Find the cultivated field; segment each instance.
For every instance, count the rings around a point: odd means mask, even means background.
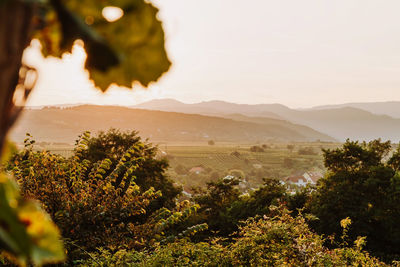
[[[214,180],[230,175],[243,178],[246,182],[247,188],[256,187],[262,183],[263,178],[272,178],[281,179],[287,176],[299,174],[306,171],[313,171],[324,172],[322,153],[321,148],[335,148],[339,146],[339,143],[314,142],[304,143],[276,143],[254,144],[217,143],[213,146],[203,142],[193,143],[184,142],[180,143],[157,143],[160,151],[159,155],[168,159],[170,166],[168,173],[171,178],[183,186],[186,191],[190,192],[192,187],[200,186],[204,186],[206,182]],[[68,158],[73,154],[73,146],[61,143],[52,143],[40,142],[34,147],[39,150],[45,149]],[[252,147],[258,147],[259,151],[254,152],[250,151]]]
[[[236,176],[240,176],[246,180],[248,187],[255,187],[262,183],[262,178],[274,178],[281,179],[287,176],[307,171],[316,171],[323,172],[324,170],[321,148],[335,148],[340,145],[337,143],[326,143],[314,142],[312,143],[289,143],[253,144],[240,144],[190,145],[176,145],[160,144],[161,155],[166,155],[170,162],[169,175],[175,180],[183,185],[186,191],[190,191],[192,186],[202,186],[206,182],[230,175]],[[264,151],[252,152],[251,147],[260,147]]]

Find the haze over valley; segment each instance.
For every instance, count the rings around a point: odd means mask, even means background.
[[[212,101],[188,104],[171,99],[158,99],[130,107],[114,106],[73,105],[27,108],[11,135],[12,139],[19,142],[24,139],[25,133],[29,132],[39,140],[53,141],[58,142],[64,141],[73,142],[78,134],[86,130],[94,132],[110,128],[129,129],[137,129],[142,136],[157,142],[185,142],[213,140],[225,142],[248,142],[285,141],[314,141],[341,142],[347,139],[366,141],[378,138],[395,142],[400,141],[400,119],[396,117],[398,113],[396,108],[400,102],[363,103],[323,106],[307,109],[292,109],[280,104],[262,104],[254,105],[238,104],[221,101]]]

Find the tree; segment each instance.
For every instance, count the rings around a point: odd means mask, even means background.
[[[134,147],[140,147],[140,150],[135,150],[134,156],[141,159],[140,163],[132,174],[135,178],[135,183],[144,190],[148,190],[152,187],[161,192],[161,196],[150,205],[154,210],[163,207],[174,208],[176,196],[181,193],[182,189],[174,186],[173,181],[166,176],[165,172],[169,166],[168,161],[164,158],[157,158],[158,148],[149,143],[141,140],[136,131],[130,131],[122,132],[116,129],[111,129],[106,132],[100,131],[97,136],[87,138],[87,149],[80,151],[81,158],[90,161],[92,166],[98,162],[107,159],[111,160],[111,165],[110,169],[106,174],[111,173],[111,170],[116,167],[120,160],[128,150]],[[120,179],[117,179],[116,185],[120,184]]]
[[[311,224],[318,232],[328,235],[333,234],[340,235],[341,230],[339,224],[342,219],[349,217],[352,221],[352,227],[348,233],[349,239],[354,241],[359,236],[367,236],[367,249],[376,255],[385,256],[387,260],[400,255],[400,231],[398,227],[400,223],[400,208],[398,204],[400,200],[400,176],[397,170],[398,166],[397,161],[400,154],[398,149],[387,159],[391,149],[391,143],[374,140],[368,143],[360,143],[347,140],[343,147],[333,150],[323,150],[325,165],[329,172],[324,178],[318,181],[317,189],[312,193],[311,200],[307,205],[310,210],[318,219]]]
[[[294,149],[296,147],[292,144],[288,144],[287,147],[287,148],[291,153]]]
[[[205,225],[199,225],[179,226],[197,211],[197,206],[184,202],[176,204],[176,193],[172,199],[167,199],[168,195],[164,196],[163,191],[170,193],[163,187],[159,190],[152,185],[159,186],[156,175],[164,175],[156,172],[153,179],[148,178],[144,186],[138,185],[143,180],[138,180],[145,168],[151,169],[146,162],[151,160],[148,150],[144,149],[144,144],[138,141],[130,146],[120,157],[115,165],[108,157],[91,163],[86,157],[90,142],[94,140],[86,132],[77,143],[74,156],[67,158],[44,151],[33,151],[33,144],[28,137],[26,141],[27,145],[24,150],[16,154],[10,162],[8,168],[13,173],[21,187],[21,192],[24,197],[38,199],[62,232],[68,254],[69,263],[82,257],[83,252],[92,251],[99,247],[147,248],[156,241],[160,241],[167,238],[174,239],[180,235],[187,236],[194,231],[204,230]],[[171,182],[164,177],[163,183],[167,184]],[[163,201],[159,200],[164,197]]]
[[[209,231],[218,231],[220,235],[225,236],[232,232],[236,229],[236,225],[231,220],[229,216],[228,211],[233,202],[237,201],[241,193],[237,187],[241,180],[237,178],[224,178],[214,182],[207,182],[207,189],[199,188],[193,188],[194,193],[193,198],[194,202],[200,205],[198,221],[200,222],[206,222],[209,226]]]
[[[96,86],[105,91],[112,82],[122,86],[131,87],[133,82],[138,82],[145,86],[156,80],[169,69],[170,64],[164,48],[164,35],[161,23],[157,18],[157,10],[150,2],[143,0],[134,0],[130,1],[118,0],[95,1],[87,0],[0,0],[0,136],[0,153],[3,152],[7,133],[17,119],[27,98],[34,87],[37,77],[37,73],[35,69],[21,62],[23,51],[35,37],[40,41],[43,55],[60,57],[64,52],[70,51],[76,40],[81,40],[87,53],[87,58],[85,66]],[[16,216],[22,211],[9,205],[9,214],[5,213],[5,209],[0,209],[0,230],[12,235],[7,237],[1,235],[0,249],[4,249],[16,255],[23,263],[34,260],[37,264],[41,264],[44,258],[51,258],[51,254],[41,255],[34,254],[34,246],[26,226],[20,222],[12,222],[19,230],[14,232],[10,232],[8,219],[12,217],[11,212]],[[104,7],[112,6],[122,11],[124,15],[119,20],[111,22],[101,15]],[[6,178],[0,181],[0,195],[4,196],[12,194],[13,190],[9,187]],[[22,93],[22,100],[18,103],[14,103],[14,94],[18,88]],[[15,243],[8,245],[3,244],[14,238]],[[17,238],[20,233],[25,239]]]
[[[228,237],[237,231],[241,221],[257,215],[268,215],[270,205],[277,204],[285,198],[286,187],[277,180],[273,179],[264,179],[263,185],[259,188],[247,194],[241,194],[238,186],[241,180],[237,178],[228,179],[227,177],[214,182],[207,183],[207,190],[194,190],[195,192],[193,199],[200,207],[198,214],[201,222],[205,221],[209,225],[209,229],[218,233],[219,236]]]

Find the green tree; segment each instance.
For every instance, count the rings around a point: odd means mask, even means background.
[[[238,200],[241,193],[237,186],[240,182],[240,179],[236,178],[224,178],[216,181],[208,182],[206,189],[202,188],[193,188],[194,193],[193,198],[194,202],[200,205],[200,208],[198,214],[198,222],[207,222],[210,231],[218,231],[220,235],[225,236],[232,232],[236,229],[236,225],[232,222],[228,212],[228,210],[234,202]],[[210,235],[210,232],[205,233]]]
[[[193,199],[200,207],[198,214],[198,219],[202,222],[206,222],[209,226],[209,230],[217,232],[217,235],[227,237],[237,231],[240,222],[256,215],[269,215],[269,206],[273,204],[279,204],[279,202],[285,200],[286,187],[277,180],[273,179],[264,179],[264,184],[259,188],[248,194],[242,194],[237,187],[241,180],[237,178],[228,179],[227,178],[206,184],[208,189],[196,190]]]
[[[343,147],[332,150],[324,150],[325,165],[328,170],[327,176],[318,181],[317,189],[312,195],[308,208],[318,219],[311,224],[319,233],[334,234],[338,237],[341,231],[338,223],[343,219],[349,217],[353,223],[348,233],[349,239],[353,241],[359,236],[367,236],[367,249],[377,255],[382,256],[386,259],[400,256],[400,231],[398,227],[400,223],[400,208],[398,204],[400,200],[400,176],[397,171],[398,165],[399,150],[395,151],[393,155],[388,158],[391,148],[390,142],[383,142],[376,140],[366,143],[360,143],[347,140]]]
[[[174,196],[172,208],[167,206],[167,201],[157,202],[162,197],[162,190],[158,190],[151,186],[152,180],[147,181],[147,187],[140,187],[136,182],[138,175],[136,170],[140,170],[149,158],[143,144],[139,141],[134,144],[118,159],[118,163],[114,167],[112,161],[106,158],[92,163],[84,157],[91,139],[88,133],[84,133],[77,144],[74,157],[66,158],[44,151],[33,151],[33,144],[28,137],[26,141],[26,148],[14,156],[9,167],[20,185],[23,197],[38,199],[62,232],[68,252],[69,263],[82,257],[83,252],[92,251],[99,247],[106,247],[145,248],[162,239],[173,240],[180,236],[190,236],[193,232],[205,229],[207,225],[179,225],[196,212],[197,207],[187,202],[176,205]],[[158,206],[152,205],[156,202]]]
[[[162,195],[150,205],[155,210],[164,207],[173,208],[175,204],[175,198],[181,193],[182,189],[174,186],[173,181],[166,176],[165,172],[169,166],[168,161],[164,158],[157,157],[158,148],[143,140],[138,136],[136,131],[130,131],[122,132],[116,129],[111,129],[106,132],[99,132],[97,136],[91,136],[86,140],[87,144],[87,148],[80,152],[81,158],[89,161],[92,165],[105,159],[111,160],[111,167],[107,174],[111,173],[111,170],[116,167],[119,161],[127,151],[134,147],[141,147],[140,151],[135,151],[134,156],[141,159],[140,163],[131,175],[135,177],[135,183],[144,190],[148,190],[151,187],[161,191]],[[120,177],[114,182],[117,187],[121,181],[122,177]]]

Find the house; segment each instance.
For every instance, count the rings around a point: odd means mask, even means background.
[[[284,180],[286,183],[287,184],[294,184],[298,186],[306,186],[308,182],[306,178],[302,175],[297,175],[299,176],[291,176],[284,178]]]
[[[223,180],[231,180],[235,178],[236,177],[232,175],[228,175],[224,177]]]
[[[323,177],[324,176],[320,173],[316,172],[305,172],[304,174],[291,176],[284,178],[284,182],[287,184],[293,184],[299,186],[307,186],[305,185],[310,184],[315,185],[318,180],[319,179]]]

